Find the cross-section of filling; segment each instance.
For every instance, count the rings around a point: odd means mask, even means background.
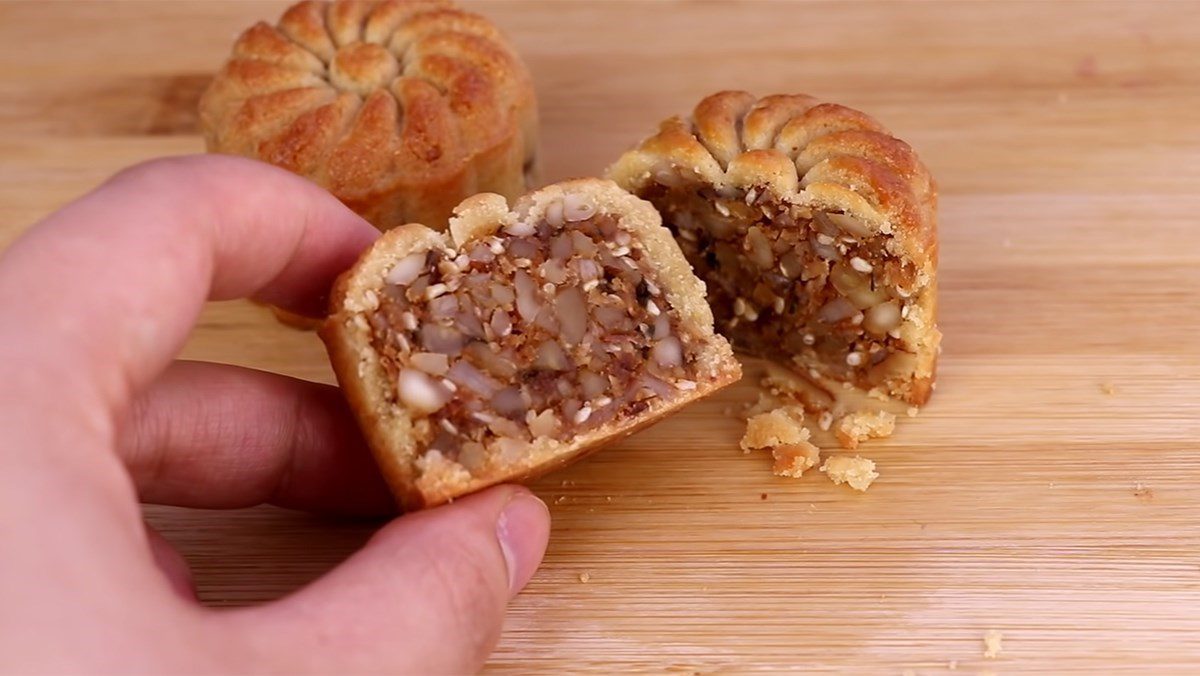
[[[594,207],[569,197],[550,206],[540,222],[517,222],[488,236],[465,242],[459,250],[435,249],[403,257],[387,272],[384,286],[378,290],[378,306],[368,316],[373,347],[390,382],[395,382],[394,398],[416,416],[414,430],[423,453],[437,452],[474,474],[518,460],[534,439],[545,437],[563,441],[645,411],[655,398],[671,401],[696,389],[700,340],[672,307],[658,282],[654,266],[639,241],[613,215],[596,213]]]
[[[851,216],[822,211],[773,199],[767,191],[748,190],[719,194],[713,187],[689,183],[676,176],[665,176],[642,192],[644,197],[657,206],[698,276],[706,283],[718,329],[732,338],[739,349],[758,355],[795,361],[828,376],[868,389],[886,381],[890,375],[911,374],[917,357],[906,349],[904,331],[919,273],[904,257],[888,254],[887,237]]]

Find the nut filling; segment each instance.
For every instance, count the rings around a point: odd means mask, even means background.
[[[696,273],[706,284],[718,327],[740,350],[761,356],[789,359],[828,376],[867,388],[881,384],[891,375],[912,371],[917,356],[906,350],[903,331],[918,274],[910,263],[887,252],[887,237],[846,214],[821,212],[772,200],[764,191],[739,191],[740,199],[721,196],[710,188],[694,189],[675,179],[676,188],[656,183],[645,196],[664,213],[664,223],[670,228]]]
[[[566,441],[622,416],[633,416],[647,409],[654,398],[669,400],[695,389],[699,340],[686,330],[658,284],[651,264],[640,245],[613,215],[599,214],[588,204],[573,204],[569,198],[551,207],[542,223],[513,223],[493,235],[465,243],[459,251],[433,250],[404,257],[389,271],[376,308],[368,317],[374,347],[389,378],[396,383],[395,397],[416,415],[415,429],[425,453],[435,450],[477,475],[492,463],[509,463],[519,458],[533,439],[545,437]]]

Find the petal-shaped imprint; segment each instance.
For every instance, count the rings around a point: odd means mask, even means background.
[[[287,9],[275,27],[261,22],[247,29],[234,44],[231,58],[201,98],[200,118],[209,151],[249,156],[279,165],[318,182],[381,229],[415,221],[445,228],[454,205],[475,191],[492,191],[514,198],[532,182],[537,132],[536,102],[529,72],[508,42],[491,23],[444,0],[340,0],[336,2],[304,1]]]

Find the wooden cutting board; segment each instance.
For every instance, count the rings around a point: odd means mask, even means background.
[[[738,452],[739,423],[722,411],[755,397],[754,378],[534,487],[554,512],[554,534],[544,566],[514,605],[491,667],[497,671],[732,671],[802,667],[875,673],[1200,671],[1200,41],[1200,3],[1112,2],[802,4],[616,3],[473,3],[507,30],[528,58],[539,87],[547,179],[594,174],[667,115],[720,88],[738,87],[761,93],[803,91],[870,111],[918,149],[941,183],[942,327],[946,335],[939,392],[920,418],[902,418],[894,438],[863,446],[883,475],[866,495],[833,485],[817,472],[796,481],[772,477],[765,457]],[[201,151],[192,108],[240,28],[280,13],[282,3],[0,3],[0,243],[122,166],[153,156]],[[149,519],[180,547],[194,567],[203,600],[233,606],[277,597],[324,572],[365,540],[371,528],[267,508],[221,513],[149,508]],[[313,335],[286,330],[246,303],[228,303],[208,309],[185,354],[330,382],[325,355]],[[1000,656],[984,660],[982,636],[991,629],[1004,635]]]

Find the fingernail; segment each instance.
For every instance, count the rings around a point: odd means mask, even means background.
[[[528,583],[541,561],[546,548],[549,532],[549,512],[546,506],[540,499],[521,488],[514,493],[500,514],[496,527],[497,537],[506,563],[509,581],[510,596],[514,596]]]

